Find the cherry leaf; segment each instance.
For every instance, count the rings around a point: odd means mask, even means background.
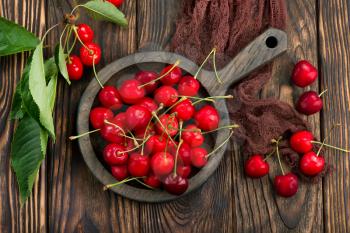
[[[64,77],[68,84],[72,83],[70,82],[68,73],[66,63],[66,55],[65,55],[62,47],[60,43],[58,44],[57,45],[55,51],[55,61],[59,69],[62,76]]]

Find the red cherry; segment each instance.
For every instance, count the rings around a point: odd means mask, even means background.
[[[91,27],[86,24],[78,24],[77,27],[78,27],[77,30],[78,35],[81,41],[85,44],[85,43],[89,43],[93,41],[94,37],[94,32],[91,28]]]
[[[126,123],[126,114],[125,112],[121,112],[117,114],[111,121],[111,122],[120,126],[123,130],[127,130],[128,129]]]
[[[314,137],[312,133],[308,131],[304,130],[305,131],[299,131],[293,134],[290,139],[290,145],[293,150],[299,153],[306,153],[311,151],[313,147],[312,140],[313,142]]]
[[[101,137],[106,140],[106,141],[111,143],[115,143],[119,144],[124,142],[124,138],[123,133],[120,126],[118,127],[114,126],[116,125],[108,124],[104,124],[100,131]]]
[[[154,154],[158,152],[164,152],[167,144],[166,143],[166,138],[163,137],[159,135],[154,135],[150,137],[145,144],[145,149],[146,153],[150,154]]]
[[[324,168],[325,164],[325,160],[323,156],[319,155],[319,157],[315,152],[311,151],[303,155],[299,163],[300,171],[304,174],[308,176],[315,176],[322,172]]]
[[[201,146],[203,144],[204,140],[204,138],[201,132],[201,130],[194,125],[189,125],[185,127],[185,129],[182,134],[182,137],[185,143],[186,142],[189,146],[193,147],[192,148]]]
[[[257,154],[252,156],[246,161],[245,166],[245,174],[252,178],[259,178],[264,176],[269,173],[269,165],[265,160],[264,162],[264,157],[261,155]]]
[[[172,113],[176,112],[178,114],[176,115],[179,120],[187,121],[187,120],[191,119],[195,111],[195,109],[190,100],[186,99],[187,100],[182,101],[175,106],[171,111]]]
[[[83,65],[79,57],[75,55],[71,55],[68,60],[67,63],[67,69],[70,81],[71,80],[79,80],[82,78],[83,74]]]
[[[188,180],[178,175],[173,175],[175,174],[171,173],[165,179],[163,183],[163,186],[165,190],[171,194],[177,195],[181,195],[182,194],[187,190],[188,186]]]
[[[153,122],[152,124],[151,122],[147,129],[147,133],[146,131],[146,127],[138,129],[135,130],[135,136],[138,138],[146,138],[150,135],[152,135],[156,134],[154,126]]]
[[[131,130],[146,128],[148,124],[151,119],[152,115],[150,111],[148,109],[138,105],[133,105],[128,108],[126,112],[126,122],[128,129],[133,129]]]
[[[184,178],[188,178],[191,172],[191,166],[190,166],[181,165],[177,166],[177,174],[182,177]]]
[[[178,153],[178,159],[182,162],[180,163],[186,166],[191,165],[191,147],[185,142],[183,142],[180,147]]]
[[[171,86],[172,85],[177,84],[180,80],[182,76],[182,72],[180,68],[179,67],[175,67],[172,71],[161,79],[161,82],[165,85]],[[166,67],[161,71],[160,76],[161,76],[168,72],[173,66],[174,65],[170,65]]]
[[[284,175],[279,175],[275,177],[274,182],[274,186],[276,190],[277,194],[283,197],[290,197],[294,195],[295,195],[298,190],[298,180],[297,176],[292,173],[288,173]]]
[[[111,171],[112,175],[116,180],[121,181],[125,179],[129,176],[127,167],[126,165],[122,165],[120,166],[113,166],[111,167]]]
[[[123,4],[124,0],[106,0],[111,3],[117,7],[119,7]]]
[[[91,42],[89,43],[85,43],[85,46],[82,46],[80,49],[80,57],[83,64],[87,66],[93,66],[93,64],[97,65],[100,62],[101,58],[101,48],[96,44]]]
[[[140,71],[135,75],[135,79],[139,81],[141,84],[150,83],[145,86],[144,87],[147,93],[152,93],[158,86],[158,82],[148,83],[151,82],[153,80],[157,79],[158,77],[157,73],[150,71]]]
[[[147,176],[150,169],[150,163],[149,158],[148,156],[144,156],[138,153],[134,153],[130,155],[128,163],[128,170],[131,176],[136,177],[140,177]]]
[[[136,146],[133,140],[129,138],[124,138],[124,141],[121,143],[119,144],[122,145],[125,149],[127,151],[134,149]]]
[[[163,103],[165,107],[166,106],[168,107],[173,105],[177,100],[178,99],[178,95],[177,91],[173,87],[167,86],[162,86],[155,91],[154,98],[157,103]]]
[[[194,118],[197,126],[201,129],[207,131],[213,130],[217,128],[218,128],[219,123],[220,119],[219,115],[216,109],[213,107],[209,105],[206,105],[196,112]]]
[[[207,152],[204,148],[193,148],[191,152],[191,161],[193,166],[199,168],[200,168],[204,167],[207,163],[207,157],[206,157],[208,153]]]
[[[158,152],[152,156],[151,163],[152,170],[156,176],[161,177],[169,174],[173,170],[174,166],[174,158],[170,153],[164,152]]]
[[[308,61],[304,60],[300,60],[295,66],[292,75],[292,80],[294,84],[300,87],[305,87],[311,84],[317,79],[318,73],[317,69],[311,64]]]
[[[133,79],[131,80],[125,80],[121,85],[119,89],[119,92],[124,102],[128,104],[135,104],[141,100],[145,95],[145,89],[142,87],[140,87],[141,83],[138,81]]]
[[[101,104],[105,107],[109,108],[113,110],[117,110],[121,108],[123,104],[122,103],[121,98],[117,89],[113,86],[104,86],[99,93],[98,97]]]
[[[113,112],[109,109],[102,107],[97,107],[93,109],[92,109],[90,113],[90,121],[93,127],[93,128],[98,129],[102,128],[104,125],[105,120],[111,120],[113,117]]]
[[[175,155],[177,150],[178,143],[177,142],[173,142],[173,141],[169,139],[168,141],[166,136],[167,146],[167,152],[168,152],[173,155]]]
[[[152,98],[148,97],[145,97],[141,99],[137,104],[138,105],[144,107],[150,111],[150,112],[154,111],[158,109],[158,105],[156,103]]]
[[[200,87],[200,83],[194,77],[190,76],[184,76],[180,81],[178,85],[178,92],[180,95],[187,96],[196,96],[198,93]]]
[[[304,93],[299,97],[299,98],[296,105],[296,109],[301,113],[305,114],[306,115],[311,115],[320,111],[323,107],[323,102],[319,95],[316,92],[312,91],[308,91]]]
[[[110,165],[124,165],[126,164],[128,159],[128,155],[127,153],[123,153],[119,154],[118,152],[122,152],[126,150],[125,149],[123,146],[116,144],[109,144],[104,148],[103,153],[103,157],[107,164]]]
[[[156,128],[158,134],[164,134],[164,128],[171,137],[175,136],[178,132],[178,122],[175,116],[174,115],[164,114],[159,118],[162,125],[158,122],[157,121]]]
[[[155,188],[159,188],[161,186],[161,182],[158,177],[151,173],[151,174],[147,176],[147,177],[143,179],[144,183],[149,186]]]

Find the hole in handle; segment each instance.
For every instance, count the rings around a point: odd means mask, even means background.
[[[277,38],[273,36],[269,36],[266,40],[265,42],[267,47],[270,48],[276,48],[278,44],[278,42]]]

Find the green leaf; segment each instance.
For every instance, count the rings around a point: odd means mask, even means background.
[[[32,188],[39,170],[41,164],[44,158],[47,144],[48,136],[47,134],[34,119],[26,115],[19,123],[13,138],[11,150],[11,164],[15,172],[17,180],[19,187],[21,204],[22,202],[22,205],[31,194]]]
[[[49,103],[51,111],[53,111],[53,110],[55,103],[56,96],[57,84],[57,74],[56,76],[52,76],[48,84],[47,89],[48,87],[49,97]]]
[[[20,81],[17,85],[14,95],[12,103],[11,113],[10,114],[10,118],[14,120],[15,119],[19,119],[23,118],[22,104],[21,87],[21,83]]]
[[[34,51],[32,57],[32,61],[30,66],[29,77],[29,87],[30,93],[34,101],[39,109],[39,117],[41,125],[47,130],[52,138],[55,139],[54,127],[53,122],[52,112],[50,108],[49,94],[46,86],[45,69],[43,57],[43,45],[41,42]]]
[[[0,57],[13,54],[32,50],[36,48],[40,41],[33,33],[29,32],[23,27],[19,25],[4,18],[0,17]]]
[[[64,77],[68,84],[70,84],[71,83],[69,79],[68,71],[67,70],[66,59],[66,55],[65,55],[62,47],[60,43],[58,44],[57,45],[55,51],[55,61],[57,65],[59,68],[61,75]]]
[[[128,24],[124,14],[116,7],[111,3],[107,1],[96,0],[94,1],[90,1],[82,5],[85,9],[87,9],[94,19],[99,20],[103,20],[118,24],[121,26],[126,27]]]

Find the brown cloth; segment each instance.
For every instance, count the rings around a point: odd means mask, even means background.
[[[251,41],[269,27],[284,29],[286,20],[286,12],[283,0],[183,0],[182,9],[178,20],[175,34],[172,43],[173,51],[181,54],[200,64],[214,47],[217,48],[217,63],[223,66]],[[240,128],[236,132],[236,136],[244,142],[243,150],[245,155],[260,154],[266,154],[272,151],[271,139],[303,129],[308,128],[307,122],[288,104],[272,98],[268,99],[259,99],[258,94],[271,77],[271,64],[252,74],[231,90],[235,98],[229,105],[230,116],[232,121],[239,124]],[[281,150],[291,161],[291,165],[295,165],[300,157],[288,148],[288,143],[284,142]]]

